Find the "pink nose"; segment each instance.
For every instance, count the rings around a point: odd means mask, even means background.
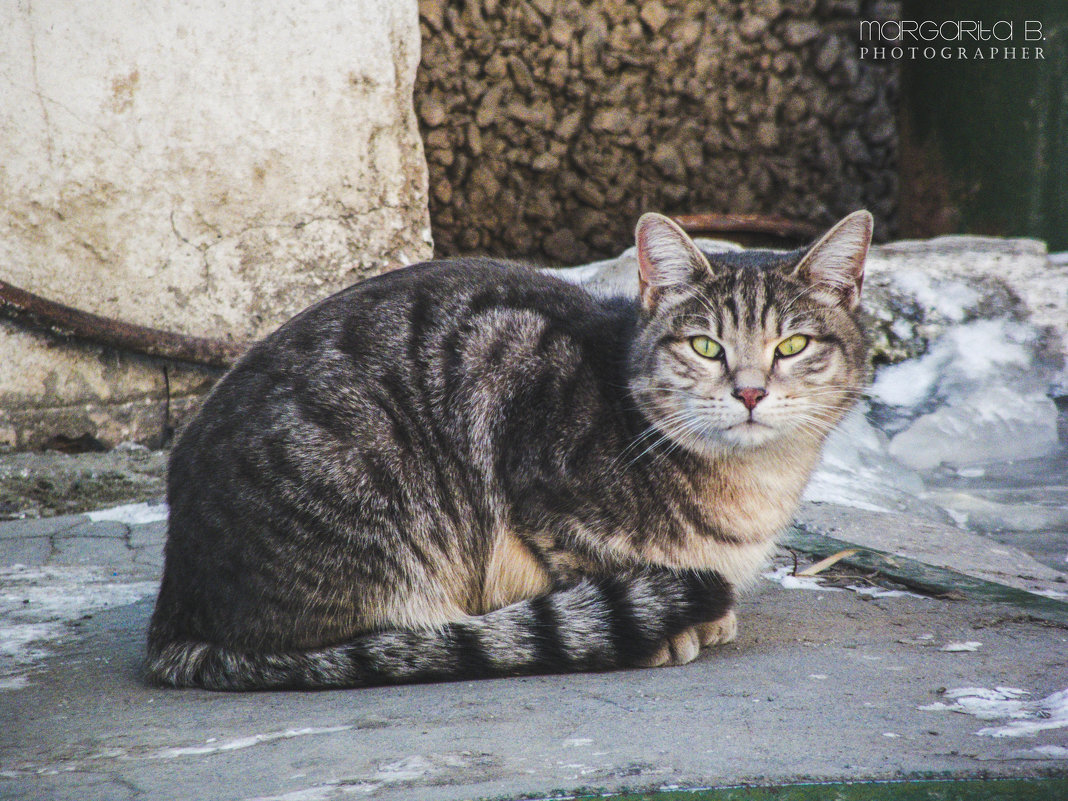
[[[767,392],[764,388],[754,387],[746,387],[744,388],[737,388],[732,392],[733,396],[741,400],[747,409],[751,411],[755,408],[760,401],[767,396]]]

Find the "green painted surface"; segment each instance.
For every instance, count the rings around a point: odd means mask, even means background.
[[[997,0],[904,0],[903,20],[978,21],[989,27],[1001,20],[1014,23],[1011,41],[936,41],[938,52],[948,43],[953,54],[963,45],[970,57],[902,59],[902,86],[903,136],[909,140],[902,152],[904,182],[902,218],[907,236],[954,232],[1044,238],[1052,251],[1068,249],[1068,3],[1063,0],[1031,0],[1025,3]],[[1041,23],[1043,40],[1026,42],[1023,25],[1030,20]],[[992,46],[1015,48],[1015,58],[999,56],[975,59],[976,48],[988,55]]]
[[[936,567],[905,557],[894,555],[795,527],[787,535],[781,543],[787,547],[820,557],[828,556],[847,549],[858,549],[858,553],[844,559],[840,563],[877,572],[903,585],[929,594],[968,598],[981,601],[1011,605],[1023,612],[1037,618],[1068,625],[1068,603],[980,579],[948,569]]]
[[[1023,779],[1009,780],[918,781],[802,784],[777,787],[755,787],[611,795],[587,795],[571,796],[577,800],[610,799],[614,801],[1063,801],[1068,798],[1068,779]]]

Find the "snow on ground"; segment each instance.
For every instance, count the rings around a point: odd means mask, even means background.
[[[966,317],[982,300],[982,295],[973,288],[959,281],[935,279],[931,274],[917,269],[898,269],[890,275],[896,290],[909,297],[926,310],[932,311],[952,322],[962,322]]]
[[[327,727],[309,727],[271,732],[246,736],[220,742],[212,738],[202,745],[164,748],[147,754],[147,758],[166,759],[188,756],[199,756],[248,748],[262,743],[313,735],[327,734],[350,730],[353,725],[339,725]]]
[[[35,665],[49,654],[49,647],[65,635],[71,623],[98,610],[126,605],[155,594],[158,589],[158,581],[122,581],[103,568],[67,567],[28,568],[20,564],[0,569],[0,689],[15,689],[25,685]]]
[[[881,369],[869,392],[892,437],[887,451],[900,462],[915,469],[928,470],[945,463],[963,468],[989,462],[1049,456],[1058,449],[1057,409],[1049,394],[1054,376],[1036,360],[1043,333],[1031,325],[1000,319],[983,319],[951,327],[930,346],[926,355]]]
[[[790,565],[784,565],[761,574],[763,578],[779,584],[785,589],[802,589],[837,592],[844,591],[849,591],[875,598],[897,598],[901,597],[926,598],[924,596],[901,590],[895,590],[879,587],[852,584],[845,587],[828,586],[824,584],[824,578],[818,575],[814,576],[794,575],[794,567]]]
[[[168,516],[168,506],[164,503],[134,503],[101,510],[87,512],[86,516],[94,522],[107,521],[113,521],[131,525],[141,525],[166,520]]]
[[[972,715],[983,721],[999,721],[998,725],[988,726],[977,730],[976,735],[999,738],[1032,736],[1041,732],[1068,727],[1068,689],[1057,692],[1039,700],[1029,700],[1030,691],[1017,688],[1000,686],[992,689],[977,687],[967,687],[948,690],[945,694],[953,703],[938,702],[918,707],[922,711],[948,711]],[[1062,749],[1058,746],[1041,746],[1033,750],[1055,757],[1068,757],[1068,749]]]
[[[823,586],[823,579],[818,576],[799,576],[793,575],[793,566],[781,566],[771,571],[762,573],[763,578],[776,582],[786,589],[804,589],[839,592],[842,588]]]
[[[867,420],[868,404],[862,401],[831,434],[826,445],[821,463],[806,489],[803,499],[807,501],[829,503],[875,512],[887,512],[901,507],[924,492],[924,483],[916,472],[895,462],[887,453],[887,437]]]
[[[848,585],[846,589],[862,595],[867,595],[873,598],[891,598],[902,597],[925,598],[926,596],[902,590],[895,590],[879,587],[856,585]]]

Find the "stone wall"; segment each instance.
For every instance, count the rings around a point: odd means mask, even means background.
[[[423,56],[416,84],[417,108],[429,164],[432,226],[438,255],[477,252],[538,257],[571,264],[615,252],[630,243],[634,221],[646,209],[682,214],[704,211],[775,214],[825,226],[860,206],[873,211],[881,238],[894,230],[897,138],[894,111],[898,77],[892,64],[859,61],[859,20],[897,15],[899,4],[877,0],[464,0],[420,0]]]
[[[0,4],[0,241],[0,279],[51,299],[129,322],[204,337],[240,339],[260,337],[304,307],[368,275],[430,256],[426,168],[411,101],[420,49],[416,0],[238,0],[225,4],[201,0],[159,0],[151,3],[44,1]],[[56,436],[94,438],[107,445],[125,439],[158,442],[168,422],[190,407],[217,374],[87,345],[65,343],[0,320],[0,447],[38,447]]]

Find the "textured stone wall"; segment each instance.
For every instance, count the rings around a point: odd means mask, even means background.
[[[824,225],[861,206],[872,210],[882,237],[894,229],[897,135],[894,112],[897,78],[893,65],[859,61],[857,46],[860,19],[896,16],[899,4],[870,0],[470,0],[420,0],[423,55],[416,83],[416,103],[429,165],[431,221],[438,255],[475,252],[532,256],[569,264],[615,252],[630,242],[634,221],[646,209],[678,214],[705,211],[775,214]]]
[[[37,294],[102,315],[197,336],[242,339],[263,336],[298,310],[366,276],[430,256],[426,171],[411,93],[420,51],[416,0],[233,0],[157,0],[153,3],[40,1],[0,3],[0,228],[0,278]],[[0,447],[35,448],[57,434],[74,439],[87,434],[108,445],[125,438],[157,442],[166,421],[192,405],[216,374],[177,366],[89,345],[66,344],[0,320]]]

